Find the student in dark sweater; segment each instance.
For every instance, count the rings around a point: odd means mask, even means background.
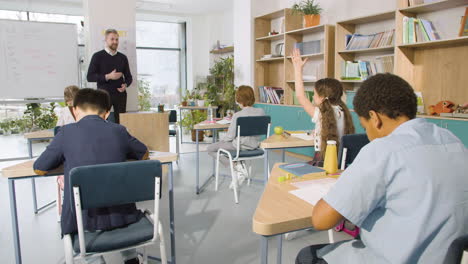
[[[105,33],[105,38],[106,48],[92,55],[88,70],[87,77],[88,82],[97,82],[97,88],[105,90],[109,93],[111,99],[111,103],[114,108],[115,121],[119,124],[119,113],[126,113],[126,108],[127,96],[126,89],[132,82],[132,78],[127,57],[123,54],[117,51],[119,40],[118,32],[114,29],[108,29]]]

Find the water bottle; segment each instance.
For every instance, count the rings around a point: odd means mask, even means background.
[[[325,171],[329,174],[332,174],[337,173],[338,169],[337,152],[337,142],[334,140],[328,140],[325,155],[324,163],[324,167]]]
[[[211,105],[211,103],[208,107],[207,113],[207,117],[209,122],[213,122],[214,117],[213,116],[213,109]]]

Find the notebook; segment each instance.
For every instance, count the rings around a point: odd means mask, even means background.
[[[282,169],[289,173],[291,173],[295,175],[300,177],[307,174],[314,173],[324,172],[324,170],[320,168],[311,165],[307,163],[291,163],[289,164],[283,164],[278,167]]]

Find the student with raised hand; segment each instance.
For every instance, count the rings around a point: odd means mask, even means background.
[[[354,108],[371,142],[363,148],[350,166],[345,170],[331,189],[315,206],[312,215],[312,224],[316,230],[326,230],[332,228],[345,218],[361,228],[360,239],[343,241],[329,245],[315,245],[302,249],[297,256],[296,264],[313,263],[442,263],[453,240],[468,233],[468,150],[459,139],[449,131],[416,117],[417,101],[412,87],[400,77],[390,74],[378,74],[365,81],[358,90],[354,99]]]
[[[57,167],[63,163],[64,169],[65,186],[69,186],[69,173],[72,168],[89,165],[123,162],[130,158],[140,160],[148,158],[149,154],[146,146],[128,133],[126,128],[120,125],[106,121],[111,107],[110,97],[106,91],[90,89],[82,89],[75,95],[73,106],[76,122],[62,127],[51,143],[35,162],[33,168],[38,175],[45,175],[48,171]],[[129,225],[140,220],[144,216],[134,203],[103,208],[83,210],[83,224],[86,231],[109,230]],[[76,216],[72,207],[73,196],[70,192],[70,188],[65,188],[63,208],[61,218],[62,235],[76,233],[77,229]],[[135,249],[121,252],[126,264],[139,263]],[[105,263],[103,257],[93,258],[94,263]]]
[[[315,83],[314,91],[313,102],[309,101],[305,94],[303,79],[303,68],[308,58],[302,60],[299,50],[295,49],[292,55],[292,61],[294,66],[295,82],[295,90],[297,99],[306,112],[312,117],[312,120],[315,124],[314,136],[315,140],[315,154],[313,163],[318,166],[322,165],[327,140],[334,140],[339,144],[341,137],[345,134],[353,134],[355,131],[351,114],[345,103],[341,99],[343,95],[343,87],[337,79],[327,78],[319,80]]]

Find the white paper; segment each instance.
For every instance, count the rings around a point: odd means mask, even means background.
[[[291,136],[305,140],[314,140],[314,136],[312,135],[308,135],[305,133],[303,134],[291,134]]]
[[[230,124],[231,122],[231,120],[222,119],[222,120],[217,121],[216,123],[224,125],[225,124]]]
[[[305,181],[300,182],[292,183],[292,185],[300,189],[290,191],[290,193],[307,202],[315,206],[320,199],[327,194],[331,187],[335,184],[337,180],[333,178],[326,178],[322,179]]]

